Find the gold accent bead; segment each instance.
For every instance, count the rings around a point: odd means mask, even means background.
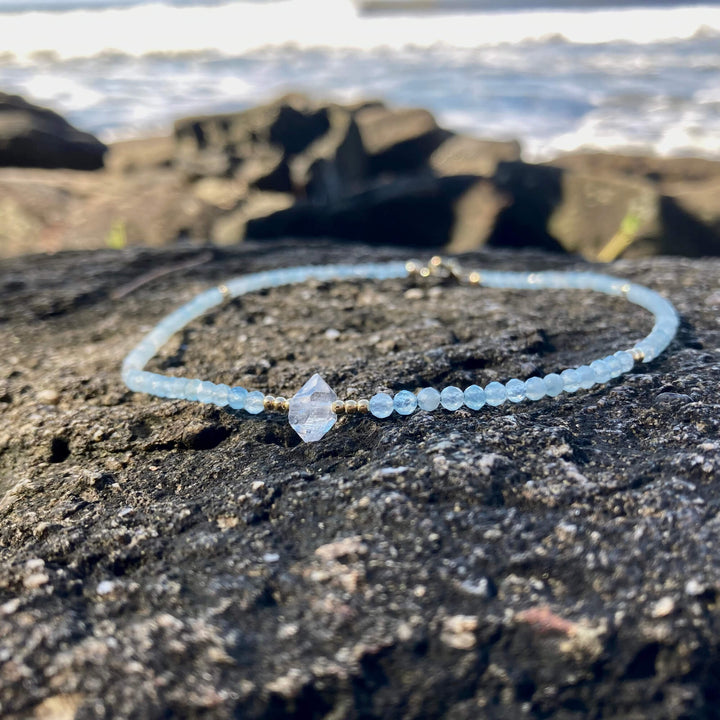
[[[468,283],[475,285],[480,284],[482,279],[480,273],[475,271],[469,273],[468,278]]]
[[[340,400],[336,400],[332,402],[331,407],[332,412],[336,414],[341,414],[345,412],[345,403]]]
[[[407,272],[411,275],[415,274],[420,271],[420,266],[415,260],[410,260],[405,263],[405,268]]]
[[[443,258],[439,256],[433,256],[430,260],[429,265],[432,267],[437,268],[443,265]]]
[[[428,267],[422,267],[419,271],[420,276],[424,278],[426,278],[430,277],[431,273],[431,269]]]
[[[289,412],[289,401],[286,397],[279,396],[274,399],[273,408],[274,410],[280,412]]]
[[[222,295],[224,300],[232,299],[231,298],[231,293],[228,287],[224,284],[221,284],[217,286],[217,288]]]
[[[348,400],[344,402],[345,410],[346,414],[352,414],[357,412],[358,408],[357,401],[353,400]]]
[[[636,347],[632,347],[628,352],[632,355],[634,362],[639,362],[643,360],[645,356],[643,351]]]
[[[625,283],[620,287],[620,291],[625,294],[629,293],[631,289],[631,285],[629,283]]]
[[[364,414],[369,413],[369,400],[365,399],[361,399],[357,401],[357,409],[359,413]]]
[[[274,408],[275,397],[271,395],[265,395],[263,401],[263,406],[266,411],[273,410]]]

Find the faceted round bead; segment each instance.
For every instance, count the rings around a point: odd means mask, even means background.
[[[587,365],[583,365],[577,368],[577,372],[580,382],[580,387],[584,389],[591,389],[596,383],[596,377],[594,371]]]
[[[528,399],[534,401],[539,400],[546,395],[546,385],[542,378],[537,377],[533,377],[525,381],[525,394]]]
[[[441,400],[441,394],[434,388],[428,387],[420,390],[417,395],[417,402],[420,409],[427,411],[433,411],[437,409]]]
[[[556,397],[562,393],[563,389],[563,379],[558,373],[550,373],[543,378],[545,386],[546,395],[550,397]]]
[[[464,400],[464,392],[455,386],[447,386],[441,392],[440,397],[440,401],[445,410],[454,411],[462,407]]]
[[[231,388],[228,394],[228,404],[232,409],[239,410],[244,409],[247,397],[248,397],[249,393],[246,389],[240,386],[236,386]]]
[[[601,383],[607,383],[611,378],[609,366],[602,360],[596,360],[590,363],[590,367],[595,374],[596,382]]]
[[[486,402],[485,391],[477,385],[471,385],[464,391],[464,402],[467,407],[473,410],[478,410],[484,406]]]
[[[150,392],[155,395],[159,397],[166,397],[167,395],[166,391],[167,385],[167,378],[160,376],[155,376],[152,380],[150,384]]]
[[[229,386],[225,384],[217,384],[214,391],[212,403],[219,407],[223,407],[228,405],[228,394],[230,390]]]
[[[566,369],[560,373],[563,383],[563,388],[565,392],[575,392],[580,389],[580,379],[576,370],[572,369]]]
[[[264,410],[264,394],[259,391],[253,391],[248,394],[245,403],[245,410],[251,414],[258,414]]]
[[[622,367],[619,359],[613,355],[609,355],[604,358],[603,359],[605,363],[609,370],[611,378],[616,378],[622,374]]]
[[[525,383],[517,378],[513,378],[505,384],[508,399],[512,402],[517,403],[525,399]]]
[[[634,364],[634,360],[632,356],[629,352],[625,351],[619,351],[613,354],[619,360],[622,369],[622,373],[629,372],[633,368]]]
[[[198,401],[198,394],[203,384],[201,380],[197,379],[192,379],[187,382],[185,390],[185,398],[190,401]]]
[[[386,418],[392,414],[393,408],[393,399],[388,393],[377,393],[370,399],[369,406],[371,414],[378,418]]]
[[[212,403],[214,395],[214,391],[215,387],[214,384],[208,381],[203,381],[200,386],[197,393],[197,398],[199,402],[206,403]]]
[[[410,415],[417,407],[417,398],[414,393],[407,390],[402,390],[395,394],[393,401],[395,411],[401,415]]]
[[[505,402],[507,398],[507,394],[505,386],[498,382],[495,381],[488,384],[485,388],[485,395],[487,404],[494,406],[498,406]]]

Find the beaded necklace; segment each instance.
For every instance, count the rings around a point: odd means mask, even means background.
[[[122,378],[130,390],[162,397],[206,403],[254,414],[269,411],[287,412],[290,424],[305,442],[320,440],[336,422],[338,414],[364,413],[382,420],[394,414],[409,415],[418,410],[432,412],[440,407],[453,412],[464,406],[476,412],[485,406],[498,406],[506,402],[535,401],[601,385],[631,370],[636,362],[649,362],[665,350],[677,332],[679,317],[673,305],[655,291],[636,283],[597,273],[548,271],[540,272],[464,271],[454,261],[435,257],[426,266],[418,261],[290,267],[240,276],[202,293],[161,320],[126,357],[122,366]],[[428,387],[416,391],[402,390],[392,395],[380,391],[368,399],[340,400],[318,373],[314,374],[292,398],[270,395],[260,391],[195,379],[167,376],[142,369],[170,337],[198,317],[225,300],[260,290],[312,280],[368,279],[381,280],[409,276],[444,276],[474,286],[522,290],[561,289],[588,290],[621,297],[651,312],[656,319],[650,334],[628,349],[620,350],[577,367],[524,380],[513,378],[504,383],[494,381],[483,387],[472,385],[463,390],[453,385],[439,389]]]

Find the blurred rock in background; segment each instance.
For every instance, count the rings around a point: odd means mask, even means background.
[[[0,95],[0,164],[15,168],[0,168],[0,256],[74,248],[137,245],[160,246],[183,242],[229,246],[247,239],[321,237],[378,244],[398,244],[459,252],[490,245],[502,247],[535,247],[578,254],[590,260],[669,254],[693,256],[720,255],[720,163],[711,161],[575,153],[546,164],[523,163],[519,143],[477,139],[442,129],[427,110],[388,108],[379,100],[347,105],[318,102],[296,93],[247,111],[177,120],[172,136],[128,141],[111,145],[103,166],[104,146],[89,135],[77,131],[52,112],[31,106],[18,98]],[[48,171],[35,167],[74,169]]]

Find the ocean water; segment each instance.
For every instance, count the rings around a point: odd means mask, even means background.
[[[392,104],[428,107],[445,126],[484,137],[520,139],[526,159],[539,159],[581,148],[720,158],[720,4],[645,4],[640,7],[609,7],[605,4],[544,8],[535,0],[513,10],[488,10],[488,2],[432,13],[360,13],[352,0],[239,0],[228,2],[109,0],[0,0],[0,88],[55,108],[80,127],[109,140],[166,131],[176,117],[246,108],[289,90],[304,90],[318,97],[339,101],[378,97]]]

